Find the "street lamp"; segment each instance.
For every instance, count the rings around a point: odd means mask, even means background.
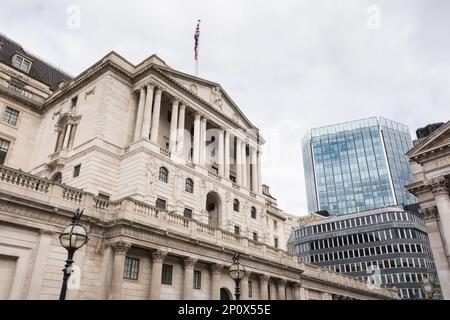
[[[233,263],[230,267],[229,270],[229,275],[235,282],[235,296],[236,300],[240,300],[240,282],[246,275],[246,271],[243,265],[241,265],[239,260],[240,258],[238,253],[236,253],[233,258]]]
[[[75,252],[80,248],[87,242],[88,238],[86,229],[80,224],[80,219],[83,213],[84,209],[82,211],[78,208],[72,218],[72,223],[63,229],[59,237],[61,245],[68,251],[68,255],[63,273],[64,273],[63,282],[60,294],[59,300],[65,300],[67,288],[67,281],[69,278],[72,271],[73,257]]]

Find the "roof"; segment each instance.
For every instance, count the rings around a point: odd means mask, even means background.
[[[60,82],[65,81],[69,81],[72,77],[68,74],[33,54],[27,51],[19,44],[8,38],[4,35],[0,33],[0,42],[1,46],[0,51],[0,62],[24,74],[26,74],[32,78],[49,86],[52,91],[56,90]],[[28,59],[32,62],[30,71],[26,73],[14,66],[12,62],[12,58],[16,53]]]

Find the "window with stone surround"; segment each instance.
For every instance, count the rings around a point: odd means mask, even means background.
[[[257,217],[257,211],[255,207],[251,207],[251,218],[256,219]]]
[[[156,202],[156,206],[157,208],[165,210],[166,208],[166,200],[159,198],[157,198]]]
[[[251,280],[248,280],[248,296],[250,299],[253,295],[253,284]]]
[[[201,289],[201,271],[197,270],[194,270],[193,279],[193,288],[199,290]]]
[[[192,209],[186,208],[184,210],[184,217],[190,219],[192,219]]]
[[[161,167],[159,171],[159,179],[161,182],[168,183],[168,178],[169,172],[167,168],[163,167]]]
[[[9,107],[6,107],[4,112],[3,114],[2,121],[13,126],[14,126],[18,123],[17,122],[19,115],[19,111]]]
[[[187,177],[185,184],[185,191],[191,193],[193,193],[194,189],[194,183],[192,179],[188,178]]]
[[[236,235],[240,235],[240,227],[239,226],[235,226],[234,229],[235,236]]]
[[[0,165],[3,165],[5,161],[8,150],[9,150],[10,142],[6,140],[0,138]]]
[[[274,237],[274,247],[277,248],[278,248],[278,238],[276,237]]]
[[[168,285],[172,285],[173,265],[163,264],[162,267],[161,284]]]
[[[253,232],[253,239],[254,241],[258,241],[258,236],[257,232]]]
[[[126,257],[125,260],[124,271],[123,278],[125,279],[134,280],[138,280],[139,268],[139,259],[130,257]]]
[[[29,72],[31,65],[31,61],[17,54],[13,56],[13,66],[27,73]]]
[[[81,165],[82,164],[77,164],[79,165],[74,166],[73,173],[73,177],[75,178],[79,176],[80,175]]]
[[[239,200],[235,199],[233,201],[233,209],[235,212],[239,212],[239,207],[240,205]]]

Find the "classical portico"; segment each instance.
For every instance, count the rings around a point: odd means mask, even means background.
[[[440,283],[443,295],[445,299],[450,299],[450,197],[449,193],[450,187],[450,122],[447,122],[429,136],[425,138],[415,141],[415,145],[407,154],[410,159],[412,169],[414,177],[414,182],[404,187],[418,198],[420,205],[422,214],[425,221]]]

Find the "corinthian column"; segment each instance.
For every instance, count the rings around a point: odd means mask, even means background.
[[[195,164],[199,164],[200,160],[200,119],[201,115],[198,113],[195,114],[194,127],[194,136],[193,141],[194,139],[193,148],[193,161]]]
[[[191,258],[187,258],[183,260],[184,266],[184,280],[183,295],[183,299],[186,300],[192,300],[193,294],[193,272],[197,259]]]
[[[202,118],[201,123],[201,132],[200,151],[201,149],[200,158],[200,162],[202,165],[206,165],[206,145],[207,135],[206,130],[207,120],[206,118]]]
[[[223,128],[220,128],[219,131],[219,136],[218,147],[217,158],[218,156],[217,162],[219,166],[219,175],[223,177],[224,175],[224,132]]]
[[[278,300],[286,300],[286,280],[282,279],[281,279],[277,282],[278,288]]]
[[[241,151],[242,153],[241,141],[237,136],[236,139],[236,146],[235,150],[236,158],[235,164],[236,172],[236,182],[239,186],[240,185],[242,184],[242,165],[241,167],[242,160]]]
[[[149,139],[151,122],[151,117],[153,98],[154,85],[150,83],[149,82],[146,86],[147,90],[144,110],[142,128],[141,137],[144,138]]]
[[[176,149],[177,137],[177,132],[178,112],[179,100],[175,98],[173,99],[172,108],[171,118],[170,131],[170,141],[169,145],[170,151],[171,153],[175,153]]]
[[[185,155],[184,153],[183,155],[184,147],[184,136],[185,116],[185,105],[181,102],[179,109],[178,128],[177,154],[180,156],[184,157]]]
[[[242,159],[242,181],[242,186],[246,188],[247,186],[247,173],[246,154],[246,145],[245,141],[242,141],[241,145],[242,149],[241,153]]]
[[[432,179],[429,185],[434,196],[440,219],[442,230],[442,237],[445,242],[446,256],[448,257],[450,254],[450,205],[449,188],[449,184],[445,176],[441,176],[436,178]]]
[[[251,167],[251,188],[253,192],[258,193],[257,178],[258,173],[257,172],[257,152],[255,148],[253,147],[250,148],[251,156],[251,163],[250,161]]]
[[[160,115],[161,99],[162,91],[159,87],[156,91],[155,99],[154,104],[152,120],[151,137],[151,141],[155,143],[159,142],[158,141],[159,123],[160,119]]]
[[[230,152],[230,141],[229,132],[227,131],[224,132],[225,136],[225,144],[224,149],[225,147],[224,154],[224,174],[225,178],[229,179],[230,173],[230,165],[229,161],[230,155],[229,150]]]
[[[262,193],[262,185],[261,168],[261,151],[259,151],[257,155],[257,175],[258,193]]]
[[[150,300],[159,300],[160,298],[161,281],[162,271],[162,266],[163,262],[166,257],[167,253],[159,250],[158,250],[152,253],[152,272],[151,277],[150,296]]]
[[[263,300],[268,300],[268,294],[269,286],[268,288],[269,281],[269,277],[266,275],[260,275],[259,279],[260,289],[260,299]]]
[[[139,95],[139,100],[137,114],[136,119],[135,130],[134,139],[136,140],[140,137],[142,126],[142,122],[144,110],[145,94],[145,90],[144,86],[141,86],[139,90],[140,94]]]
[[[113,255],[113,269],[111,281],[111,290],[110,295],[111,299],[116,300],[120,300],[122,297],[123,278],[124,270],[125,258],[127,253],[131,246],[131,243],[125,242],[123,241],[119,241],[112,244]]]

